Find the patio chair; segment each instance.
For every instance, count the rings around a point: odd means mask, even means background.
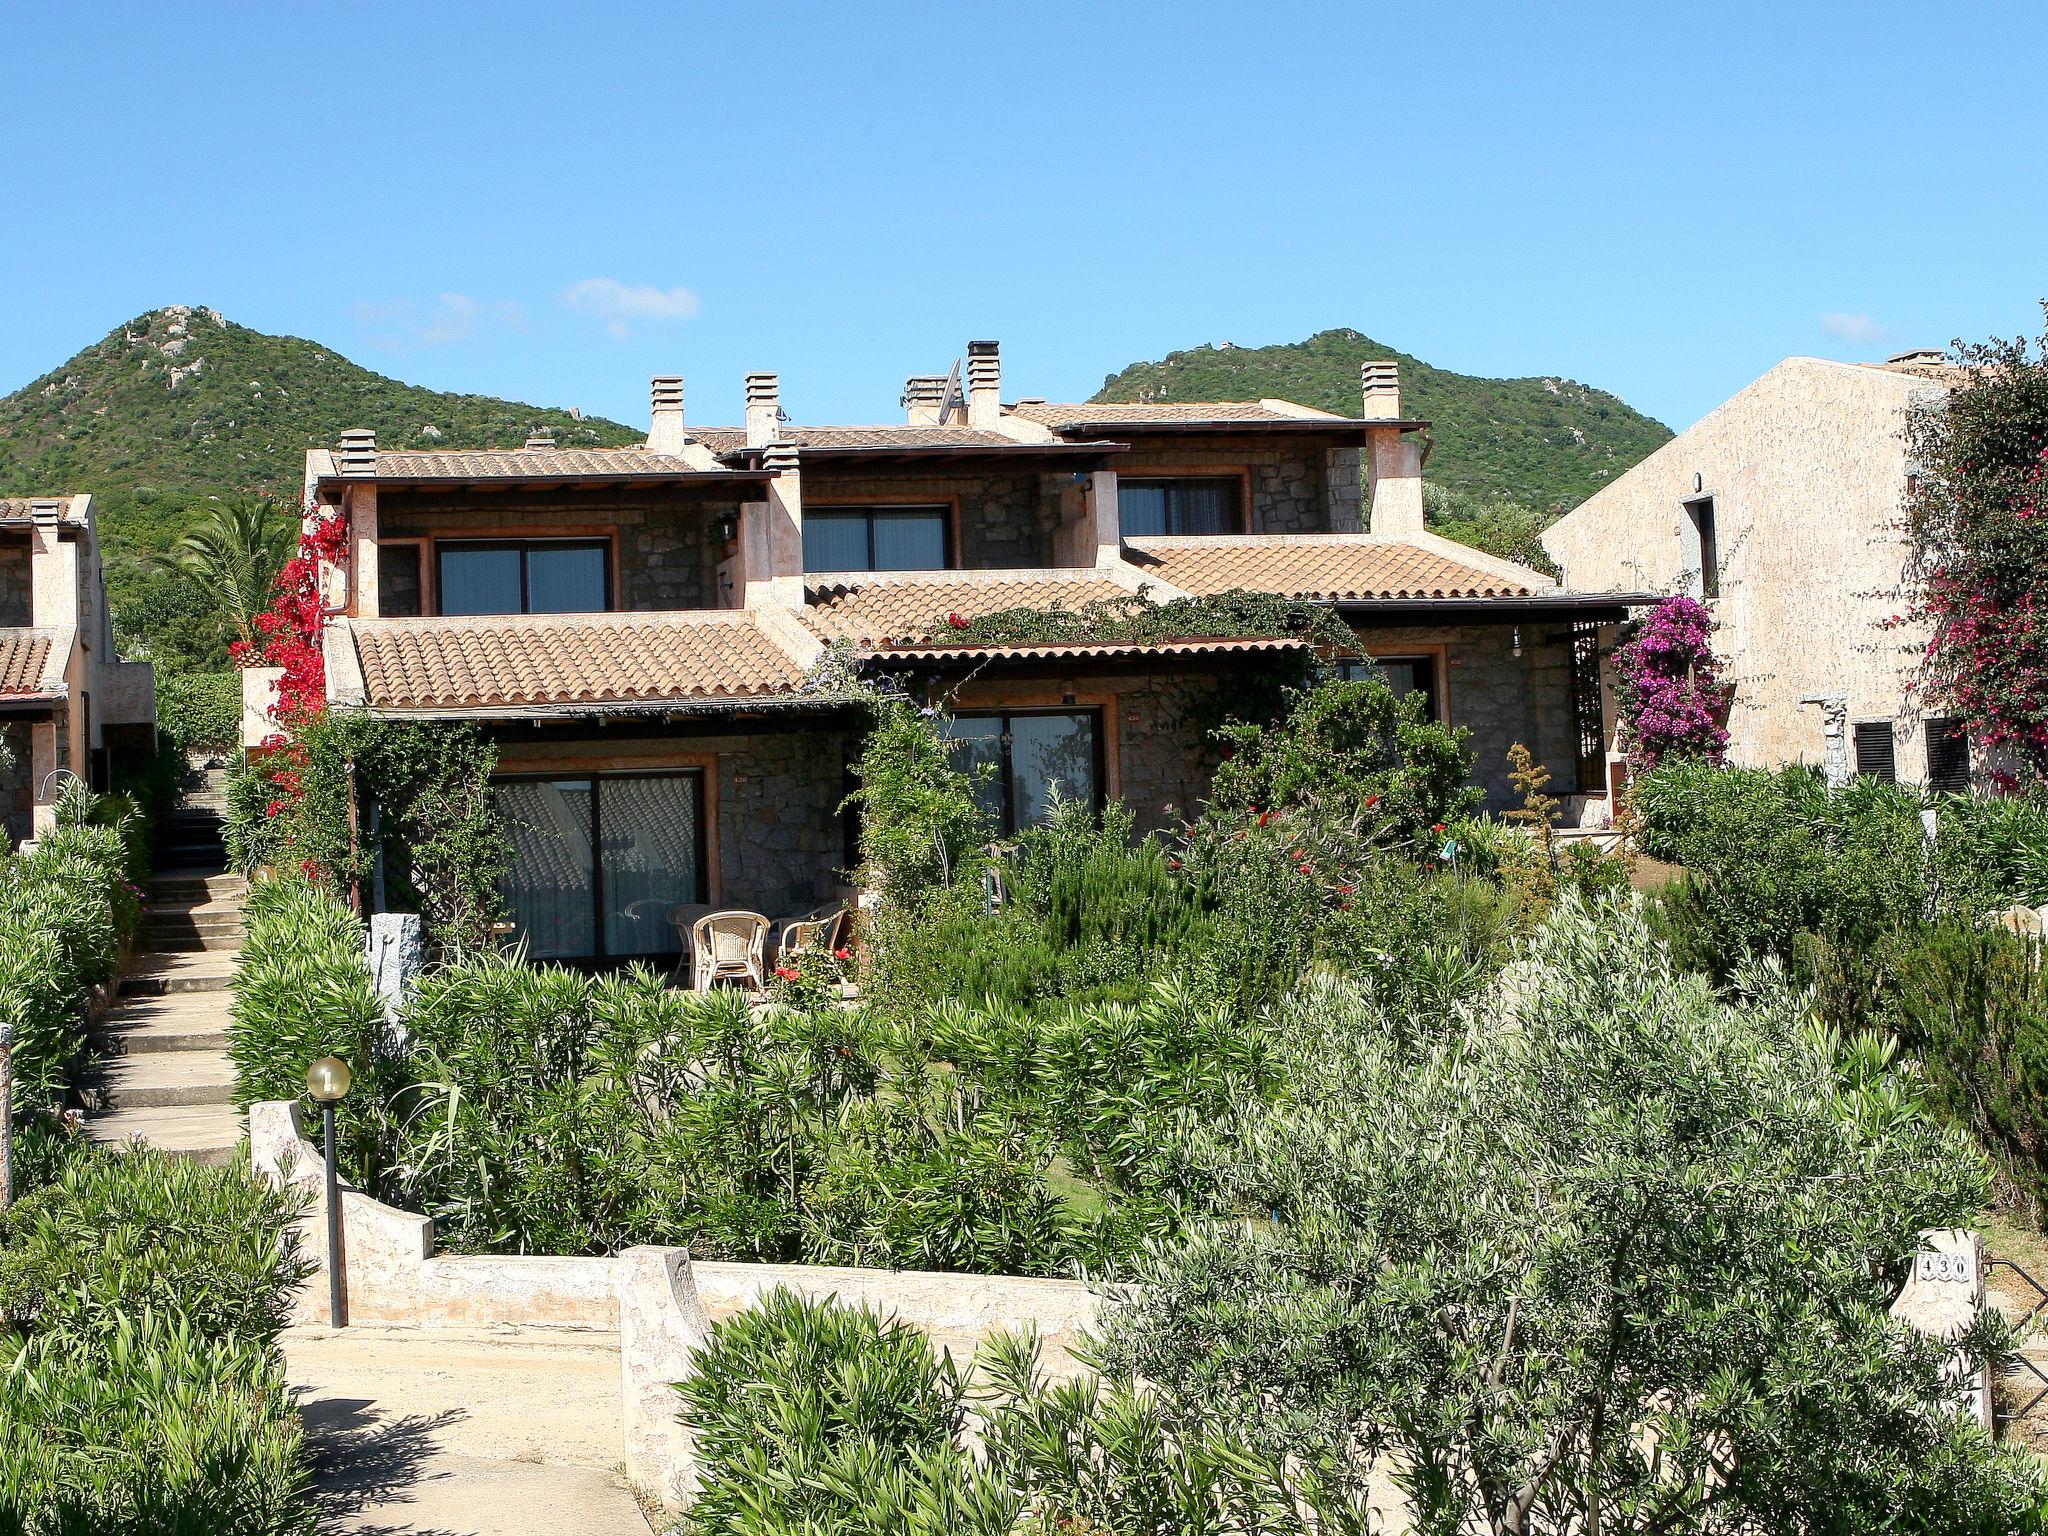
[[[778,956],[788,955],[799,949],[816,948],[832,951],[840,947],[848,915],[843,904],[832,903],[785,922],[781,928],[778,944]]]
[[[771,921],[758,913],[733,910],[712,913],[697,920],[692,929],[693,983],[697,991],[709,991],[718,979],[744,981],[757,991],[765,986],[765,943]]]

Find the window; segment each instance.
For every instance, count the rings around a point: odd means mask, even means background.
[[[419,543],[387,542],[378,545],[378,611],[382,617],[419,617],[422,612],[422,551]]]
[[[947,569],[949,508],[942,506],[909,506],[901,507],[834,507],[806,509],[803,519],[803,559],[806,572],[936,570]]]
[[[437,545],[437,577],[440,613],[451,616],[532,613],[603,612],[609,608],[608,543],[603,540],[527,540],[443,542]]]
[[[1237,477],[1179,477],[1173,478],[1119,480],[1118,495],[1120,530],[1125,536],[1234,534],[1243,528],[1243,482]]]
[[[513,858],[500,886],[519,938],[531,959],[611,958],[673,955],[681,949],[681,936],[666,916],[672,905],[704,899],[701,773],[691,771],[659,774],[500,779],[493,784],[496,803],[511,842]]]
[[[1950,718],[1929,718],[1922,723],[1926,736],[1926,778],[1928,787],[1936,792],[1955,794],[1969,793],[1972,784],[1970,750],[1967,734],[1962,721]]]
[[[1414,692],[1423,694],[1426,718],[1437,721],[1443,718],[1441,700],[1438,689],[1436,656],[1426,654],[1411,656],[1375,656],[1365,660],[1339,661],[1338,672],[1341,679],[1353,680],[1377,673],[1400,698]]]
[[[1577,740],[1576,765],[1576,788],[1581,794],[1600,794],[1607,791],[1606,726],[1602,681],[1598,623],[1575,623],[1571,632],[1571,681],[1574,723]]]
[[[1857,722],[1853,728],[1855,770],[1857,774],[1887,782],[1897,782],[1893,723],[1889,721]]]
[[[958,765],[977,777],[976,797],[1005,836],[1044,820],[1050,812],[1055,785],[1061,798],[1099,803],[1099,716],[1096,710],[963,714],[948,720],[945,731],[954,744]]]
[[[1693,523],[1698,543],[1701,596],[1708,599],[1720,596],[1720,572],[1716,523],[1715,498],[1709,494],[1688,499],[1684,505]]]

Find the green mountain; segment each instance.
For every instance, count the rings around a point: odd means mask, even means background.
[[[1403,413],[1433,422],[1428,477],[1446,514],[1480,503],[1508,501],[1541,515],[1553,515],[1583,500],[1673,436],[1669,429],[1606,392],[1560,378],[1489,379],[1438,369],[1349,329],[1333,329],[1298,343],[1262,347],[1208,346],[1171,353],[1161,361],[1135,363],[1108,378],[1094,399],[1103,402],[1285,399],[1350,416],[1360,410],[1360,363],[1392,357],[1400,363]]]
[[[374,428],[383,447],[519,447],[531,427],[548,426],[561,446],[613,446],[642,440],[645,432],[601,419],[489,397],[428,391],[376,374],[314,342],[253,331],[202,307],[170,306],[131,320],[56,369],[0,400],[0,494],[92,492],[106,549],[111,600],[125,644],[146,643],[160,659],[177,666],[219,665],[225,657],[217,621],[182,579],[153,568],[148,556],[173,544],[209,497],[255,492],[299,497],[306,448],[331,445],[348,428]]]

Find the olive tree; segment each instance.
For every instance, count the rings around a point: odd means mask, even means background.
[[[1887,1315],[1922,1229],[1968,1222],[1988,1194],[1984,1163],[1956,1131],[1928,1119],[1884,1048],[1821,1033],[1806,1001],[1768,967],[1741,974],[1731,1001],[1673,967],[1628,896],[1589,908],[1569,895],[1491,993],[1432,1030],[1395,1029],[1369,995],[1332,983],[1300,993],[1279,1019],[1295,1090],[1216,1125],[1199,1147],[1227,1209],[1159,1258],[1149,1284],[1108,1314],[1104,1357],[1112,1369],[1153,1382],[1188,1414],[1238,1425],[1260,1450],[1356,1483],[1390,1478],[1423,1533],[1610,1533],[2020,1529],[2038,1517],[2045,1484],[2031,1457],[1996,1449],[1954,1406],[1942,1373],[1946,1347],[1911,1333]],[[1979,1361],[2002,1348],[2001,1329],[1984,1321],[1964,1343]]]

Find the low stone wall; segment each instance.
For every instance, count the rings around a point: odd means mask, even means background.
[[[1098,1296],[1088,1285],[1073,1281],[816,1266],[694,1262],[683,1248],[642,1247],[612,1257],[434,1256],[432,1219],[394,1209],[345,1184],[342,1193],[342,1268],[346,1323],[427,1330],[552,1329],[601,1335],[620,1347],[627,1475],[635,1484],[671,1504],[690,1492],[695,1469],[687,1431],[676,1420],[673,1384],[686,1376],[711,1327],[746,1310],[776,1287],[871,1308],[918,1328],[963,1363],[979,1343],[998,1332],[1025,1328],[1038,1333],[1046,1374],[1060,1378],[1082,1370],[1072,1353],[1097,1316]],[[328,1298],[322,1159],[305,1132],[298,1103],[253,1104],[248,1115],[252,1165],[259,1175],[306,1190],[310,1203],[299,1224],[304,1248],[320,1267],[295,1300],[295,1321],[325,1323]]]

